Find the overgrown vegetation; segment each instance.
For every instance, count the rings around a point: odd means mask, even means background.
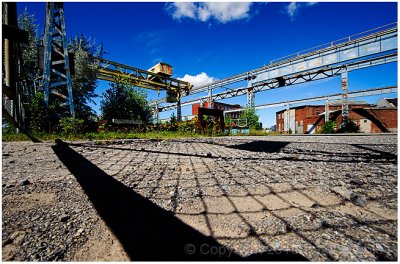
[[[26,79],[26,86],[33,90],[35,85],[35,81],[39,78],[38,56],[38,52],[37,45],[39,44],[38,29],[38,24],[36,24],[36,20],[34,15],[29,13],[25,7],[24,13],[18,16],[18,26],[19,28],[28,32],[28,43],[21,43],[22,59],[23,64],[22,66]]]
[[[336,123],[337,122],[332,120],[325,122],[324,126],[323,126],[316,132],[319,134],[324,134],[343,133],[359,133],[360,131],[360,127],[353,121],[349,119],[348,120],[348,121],[344,123],[344,125],[338,128]]]
[[[44,103],[44,95],[39,84],[40,82],[40,73],[38,65],[38,45],[43,43],[43,39],[38,37],[38,26],[34,15],[29,13],[25,8],[24,13],[18,16],[18,24],[19,28],[28,31],[28,43],[21,45],[23,65],[22,65],[25,76],[27,89],[33,94],[33,98],[27,107],[26,112],[28,131],[31,133],[37,133],[41,132],[54,133],[71,130],[70,123],[64,121],[70,116],[66,108],[60,105],[64,102],[57,96],[50,94],[50,106],[46,109]],[[74,54],[75,73],[72,77],[75,112],[75,116],[76,122],[80,123],[82,128],[89,129],[94,129],[94,124],[96,120],[96,115],[88,104],[93,103],[93,98],[97,96],[94,92],[97,86],[96,68],[97,66],[97,58],[104,55],[103,46],[96,43],[82,34],[70,40],[68,44],[68,51]],[[63,125],[67,125],[64,129]]]
[[[230,119],[225,120],[226,130],[220,132],[220,124],[211,117],[204,117],[202,128],[198,128],[197,118],[179,122],[173,112],[169,122],[157,124],[152,123],[151,109],[147,101],[147,95],[144,89],[134,87],[120,78],[121,82],[109,84],[109,88],[103,93],[103,99],[101,103],[101,118],[97,117],[88,103],[94,103],[94,98],[98,96],[95,91],[98,84],[96,73],[98,65],[98,58],[104,55],[104,48],[82,34],[71,39],[68,44],[68,50],[74,54],[75,75],[73,75],[73,93],[75,109],[75,117],[71,117],[65,107],[62,108],[60,99],[52,95],[48,109],[46,109],[44,102],[44,93],[36,86],[40,74],[37,63],[38,59],[37,45],[41,43],[42,39],[38,37],[38,28],[34,15],[28,13],[26,9],[23,14],[18,17],[18,24],[21,29],[28,31],[29,35],[29,42],[22,45],[23,68],[27,79],[27,87],[35,92],[33,97],[26,109],[27,122],[30,134],[40,140],[52,140],[59,138],[70,140],[78,140],[82,139],[97,140],[136,138],[165,138],[188,137],[219,136],[229,135],[232,124]],[[240,116],[239,120],[246,120],[248,129],[243,134],[241,130],[233,135],[250,135],[259,136],[275,134],[276,132],[267,133],[263,130],[258,116],[254,107],[246,107]],[[328,121],[317,133],[350,133],[359,132],[360,128],[350,119],[344,126],[337,129],[334,121]],[[30,140],[26,135],[15,133],[18,131],[10,125],[3,126],[3,140]],[[118,126],[110,124],[112,119],[119,119],[138,120],[142,121],[142,125],[130,125]]]
[[[326,122],[325,122],[324,126],[323,126],[316,132],[319,134],[331,134],[335,132],[336,128],[336,122],[334,121],[328,121]]]
[[[360,127],[353,121],[349,119],[335,132],[340,133],[359,133],[360,131]]]
[[[69,41],[68,50],[74,54],[75,73],[72,77],[75,112],[75,118],[79,119],[83,119],[86,127],[89,127],[91,122],[95,121],[96,115],[88,103],[94,103],[93,99],[99,96],[94,92],[98,85],[96,70],[98,66],[98,62],[97,58],[102,58],[105,52],[102,44],[97,45],[95,41],[81,34],[80,36],[77,35]]]
[[[249,128],[255,130],[259,130],[263,128],[260,126],[259,117],[256,113],[256,111],[254,107],[246,107],[240,117],[240,119],[247,119],[247,123]]]
[[[103,94],[103,98],[104,98],[101,102],[101,108],[103,119],[107,120],[116,119],[120,119],[141,120],[145,124],[151,123],[151,109],[146,99],[147,95],[144,89],[136,88],[132,86],[127,84],[115,83],[110,83],[110,87]]]
[[[31,131],[41,132],[43,131],[47,131],[49,126],[49,116],[46,110],[44,100],[44,96],[43,92],[38,92],[33,96],[32,100],[27,108],[27,119],[28,127],[29,127]]]

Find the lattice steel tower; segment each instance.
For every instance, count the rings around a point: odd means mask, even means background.
[[[342,121],[341,126],[343,127],[348,121],[348,78],[348,74],[347,67],[343,67],[341,70],[341,77],[342,97]]]
[[[44,97],[46,108],[49,104],[49,98],[51,94],[55,95],[65,100],[64,106],[69,106],[69,110],[72,116],[74,116],[74,107],[72,89],[72,84],[67,45],[66,31],[64,13],[64,3],[58,2],[49,2],[46,7],[46,21],[44,41],[44,69],[43,73]]]

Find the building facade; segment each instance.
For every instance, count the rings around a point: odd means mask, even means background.
[[[308,105],[300,106],[289,109],[282,110],[276,113],[276,130],[281,133],[302,134],[312,134],[317,132],[325,123],[325,111],[329,112],[329,120],[335,121],[336,127],[340,127],[342,120],[341,111],[342,109],[341,102],[337,103],[330,103],[327,105]],[[349,118],[353,121],[360,127],[360,131],[366,133],[393,132],[397,132],[397,98],[383,98],[378,101],[376,105],[371,105],[365,102],[359,101],[349,101]]]
[[[224,110],[222,111],[231,110],[242,109],[242,108],[239,104],[235,104],[235,105],[217,102],[213,102],[213,108],[215,109]],[[208,102],[204,102],[202,106],[201,105],[200,103],[192,104],[192,115],[198,115],[198,111],[199,107],[209,108],[209,104]],[[237,111],[239,112],[226,113],[225,117],[228,118],[234,119],[238,119],[240,117],[241,111]]]

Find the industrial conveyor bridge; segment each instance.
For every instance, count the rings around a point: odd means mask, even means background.
[[[313,97],[291,100],[257,105],[254,107],[256,110],[272,108],[281,107],[285,107],[289,108],[289,106],[301,105],[301,104],[313,102],[323,101],[327,102],[332,101],[340,101],[342,94],[337,92],[336,94],[332,94]],[[387,87],[372,88],[364,90],[352,91],[348,93],[348,98],[357,98],[361,97],[381,95],[385,94],[396,93],[398,88],[397,86],[385,86]],[[228,110],[224,111],[224,114],[243,111],[243,109],[236,109],[232,110]],[[184,118],[193,118],[193,115],[187,115],[189,116],[184,116]],[[165,119],[160,119],[160,121],[167,121],[171,118],[163,118]]]
[[[169,76],[160,74],[130,66],[123,64],[100,58],[98,60],[99,63],[97,71],[97,79],[113,82],[125,83],[147,89],[157,90],[158,91],[163,90],[170,91],[174,93],[179,94],[184,93],[189,94],[191,84],[187,82],[176,79]]]
[[[158,119],[158,112],[172,110],[184,106],[199,102],[209,101],[210,105],[214,101],[238,96],[247,95],[247,106],[254,106],[254,93],[322,79],[342,75],[342,100],[347,102],[348,94],[348,90],[347,86],[348,80],[348,72],[356,70],[398,61],[397,60],[397,23],[392,23],[381,27],[370,30],[303,51],[272,61],[269,65],[237,75],[213,82],[209,84],[193,88],[190,92],[190,96],[201,92],[208,92],[208,95],[196,99],[178,103],[179,104],[159,105],[166,102],[165,98],[149,102],[155,109],[156,118]],[[226,86],[244,81],[247,81],[247,85],[242,87],[229,89]],[[213,89],[225,88],[229,90],[213,94]],[[347,111],[347,106],[345,106],[343,111]]]

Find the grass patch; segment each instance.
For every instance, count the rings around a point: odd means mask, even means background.
[[[85,140],[103,140],[126,139],[162,139],[185,138],[196,138],[214,136],[224,136],[222,135],[213,135],[201,134],[190,132],[183,132],[161,131],[154,131],[150,132],[95,132],[80,134],[70,134],[60,133],[56,134],[36,133],[32,133],[31,136],[41,141],[54,141],[55,139],[59,139],[72,141]],[[23,133],[2,133],[2,142],[13,141],[30,141],[31,139]]]
[[[127,139],[163,139],[186,138],[218,137],[223,136],[266,136],[275,134],[273,133],[267,133],[263,130],[250,130],[250,133],[246,134],[233,134],[231,135],[227,133],[222,134],[212,133],[206,133],[204,134],[192,132],[170,131],[162,131],[140,132],[112,132],[108,131],[84,133],[80,134],[50,133],[52,134],[44,133],[32,133],[31,136],[41,141],[54,141],[55,139],[59,139],[71,141],[88,140],[104,140]],[[32,140],[29,137],[22,133],[3,131],[2,138],[2,142],[13,141],[28,141]]]

